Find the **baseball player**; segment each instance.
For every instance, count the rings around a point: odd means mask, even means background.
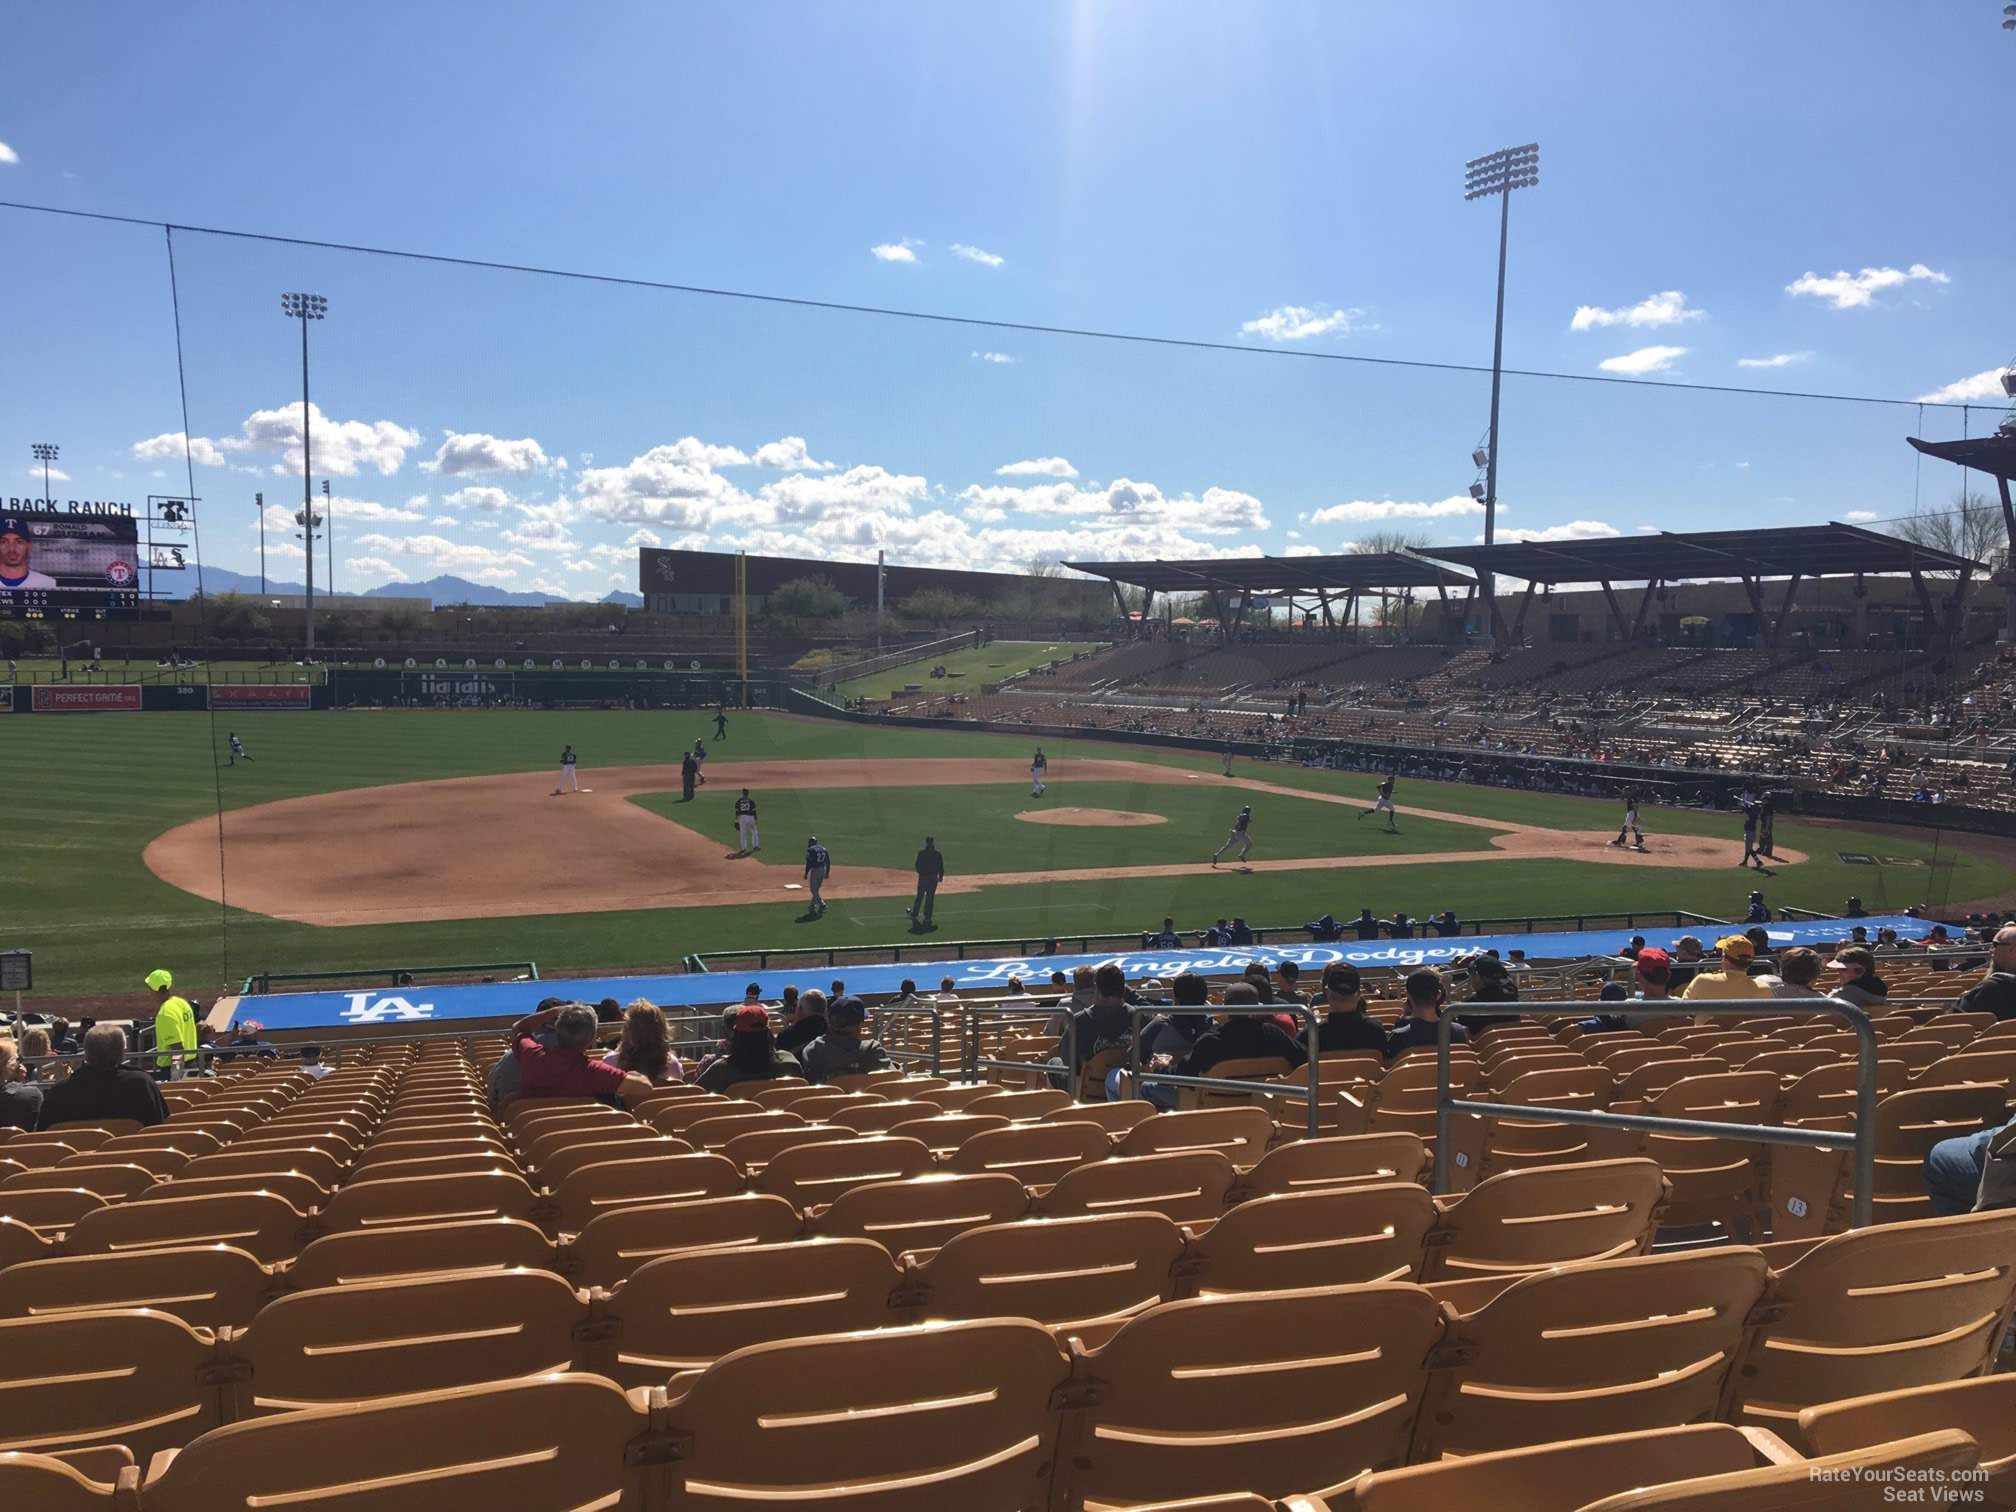
[[[692,751],[695,761],[696,781],[698,785],[705,785],[704,766],[708,754],[701,739],[696,738]]]
[[[1045,790],[1045,778],[1047,771],[1047,759],[1040,746],[1034,752],[1030,772],[1032,788],[1032,796],[1042,796]]]
[[[1223,744],[1221,755],[1222,775],[1229,777],[1232,773],[1232,768],[1235,755],[1233,743],[1228,739]]]
[[[1758,833],[1762,807],[1755,798],[1744,796],[1739,799],[1742,809],[1743,854],[1738,864],[1740,869],[1754,864],[1759,871],[1765,870],[1764,858],[1758,844]]]
[[[1610,843],[1614,847],[1621,848],[1625,846],[1627,831],[1633,838],[1633,848],[1642,852],[1646,850],[1639,819],[1639,800],[1636,792],[1627,794],[1624,815],[1618,836]]]
[[[744,788],[734,803],[734,816],[738,835],[740,854],[750,854],[760,849],[760,840],[757,818],[757,808],[748,788]]]
[[[247,752],[241,740],[234,732],[230,732],[228,736],[229,754],[229,764],[235,766],[241,757],[249,763],[252,759]]]
[[[1357,817],[1360,821],[1369,815],[1383,811],[1387,814],[1389,832],[1397,832],[1397,811],[1393,799],[1395,776],[1389,772],[1378,784],[1374,804],[1370,809],[1362,811]]]
[[[570,744],[562,750],[559,784],[554,790],[554,795],[558,796],[570,789],[576,793],[580,792],[577,770],[577,757]]]
[[[19,517],[0,518],[0,591],[23,589],[49,589],[57,586],[55,580],[48,575],[34,571],[29,564],[33,544],[27,525]]]
[[[1220,856],[1235,843],[1240,846],[1239,860],[1243,863],[1250,853],[1251,842],[1250,827],[1251,806],[1242,807],[1226,840],[1210,859],[1212,867],[1217,867]]]
[[[804,877],[810,891],[811,911],[816,916],[822,916],[826,909],[822,894],[822,888],[830,872],[831,864],[829,851],[812,836],[807,843],[804,866]]]
[[[715,728],[716,741],[725,740],[727,733],[727,719],[724,702],[718,709],[714,718]]]

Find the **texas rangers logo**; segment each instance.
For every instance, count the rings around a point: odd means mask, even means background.
[[[132,564],[116,558],[107,565],[106,576],[108,583],[115,588],[123,588],[131,586],[136,575]]]

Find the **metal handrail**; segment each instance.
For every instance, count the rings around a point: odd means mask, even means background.
[[[1025,1073],[1046,1070],[1043,1064],[986,1057],[980,1054],[981,1022],[985,1017],[1024,1018],[1060,1013],[1064,1015],[1064,1027],[1059,1039],[1059,1051],[1067,1077],[1076,1076],[1076,1015],[1061,1001],[1050,1008],[1030,1002],[1012,1004],[963,1001],[960,1006],[965,1016],[961,1042],[961,1080],[978,1083],[984,1070],[1005,1070]],[[1065,1088],[1075,1095],[1075,1085]]]
[[[1456,1113],[1548,1123],[1737,1139],[1755,1143],[1852,1150],[1854,1170],[1852,1228],[1868,1227],[1872,1216],[1877,1088],[1877,1039],[1869,1015],[1850,1003],[1824,999],[1642,1000],[1603,1003],[1569,1002],[1462,1004],[1459,1011],[1464,1018],[1516,1019],[1603,1016],[1632,1020],[1692,1015],[1714,1018],[1736,1018],[1805,1013],[1827,1013],[1847,1020],[1858,1039],[1855,1129],[1853,1133],[1759,1124],[1742,1124],[1458,1099],[1451,1096],[1450,1057],[1453,1012],[1444,1012],[1438,1020],[1434,1192],[1448,1195],[1450,1119]]]
[[[341,970],[284,973],[264,972],[246,976],[240,990],[240,996],[270,995],[275,982],[350,981],[388,975],[392,986],[407,985],[399,979],[403,977],[416,979],[422,976],[469,975],[489,972],[512,971],[519,973],[519,980],[541,981],[536,961],[504,961],[425,966],[399,966]]]
[[[1289,1004],[1276,1003],[1251,1005],[1130,1005],[1129,1072],[1133,1099],[1138,1099],[1144,1083],[1218,1091],[1233,1089],[1249,1090],[1277,1097],[1284,1095],[1285,1084],[1234,1078],[1180,1076],[1170,1073],[1141,1070],[1141,1037],[1143,1016],[1160,1014],[1174,1007],[1190,1007],[1190,1011],[1204,1011],[1212,1015],[1273,1017],[1289,1009]],[[1312,1064],[1305,1089],[1307,1137],[1318,1137],[1321,1090],[1320,1077]],[[1310,1062],[1320,1060],[1320,1034],[1317,1011],[1313,1004],[1296,1004],[1306,1024]]]

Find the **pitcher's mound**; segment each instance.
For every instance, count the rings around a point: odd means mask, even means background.
[[[1022,811],[1015,816],[1019,821],[1075,827],[1117,827],[1155,825],[1167,822],[1165,816],[1140,812],[1114,810],[1102,808],[1062,807],[1051,809]]]

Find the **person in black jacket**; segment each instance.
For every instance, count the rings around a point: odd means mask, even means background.
[[[1325,912],[1319,919],[1307,922],[1303,927],[1310,935],[1312,943],[1325,943],[1342,939],[1345,927],[1331,915]]]
[[[1279,1057],[1292,1069],[1308,1058],[1302,1046],[1269,1017],[1249,1012],[1234,1012],[1198,1040],[1189,1053],[1173,1067],[1176,1074],[1186,1076],[1205,1076],[1224,1061]],[[1224,1006],[1229,1009],[1252,1009],[1260,1006],[1259,994],[1251,982],[1239,982],[1225,989]]]
[[[1998,1020],[2006,1021],[2016,1017],[2016,925],[2006,925],[1996,931],[1991,944],[1990,973],[1955,1001],[1951,1012],[1992,1012]]]
[[[787,988],[781,1008],[787,1019],[786,1027],[776,1036],[776,1048],[798,1056],[806,1046],[828,1031],[828,1000],[825,994],[815,989],[799,994],[796,988]]]
[[[122,1068],[127,1048],[125,1034],[117,1025],[96,1025],[84,1035],[81,1063],[68,1079],[45,1087],[39,1123],[44,1130],[61,1123],[128,1117],[147,1127],[164,1122],[168,1114],[158,1086],[145,1073]]]
[[[1440,973],[1431,968],[1422,968],[1409,973],[1405,985],[1407,1000],[1406,1014],[1388,1034],[1387,1055],[1390,1059],[1419,1048],[1434,1049],[1437,1043],[1438,1025],[1446,998],[1446,988]],[[1451,1027],[1452,1044],[1467,1042],[1468,1034],[1459,1022]]]
[[[1324,1016],[1318,1028],[1318,1053],[1369,1050],[1385,1056],[1388,1038],[1384,1027],[1364,1012],[1361,978],[1357,967],[1347,962],[1335,962],[1326,968],[1323,975],[1323,1000]]]
[[[908,914],[916,925],[930,927],[932,923],[936,891],[945,874],[945,864],[943,856],[935,847],[934,837],[926,836],[921,850],[917,854],[915,864],[917,883],[915,896]]]
[[[1381,932],[1381,921],[1376,918],[1369,908],[1362,908],[1359,916],[1352,922],[1359,940],[1378,940]]]

